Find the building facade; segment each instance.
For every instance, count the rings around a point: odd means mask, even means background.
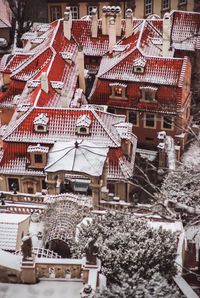
[[[51,22],[57,19],[62,17],[66,6],[71,6],[72,15],[74,19],[78,19],[90,14],[91,14],[93,8],[96,8],[100,19],[102,15],[102,10],[103,6],[107,6],[108,5],[113,6],[117,5],[121,7],[123,17],[125,17],[125,12],[127,8],[131,8],[134,12],[134,16],[137,18],[145,18],[152,14],[155,14],[159,16],[163,16],[167,12],[174,10],[185,10],[192,11],[197,8],[198,3],[195,2],[195,0],[144,0],[112,1],[100,1],[96,0],[92,2],[90,1],[62,1],[48,0],[48,21]]]

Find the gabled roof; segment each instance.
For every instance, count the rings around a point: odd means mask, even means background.
[[[117,130],[114,126],[116,123],[125,122],[125,116],[119,115],[115,115],[111,114],[101,111],[96,111],[93,109],[82,108],[78,109],[65,109],[43,108],[30,108],[26,113],[13,123],[12,127],[8,127],[6,134],[5,132],[4,138],[6,141],[19,142],[23,141],[25,143],[31,142],[32,143],[41,143],[41,138],[43,139],[43,143],[52,144],[56,141],[77,140],[76,129],[76,125],[77,121],[81,115],[87,115],[91,119],[90,134],[89,136],[84,136],[88,140],[100,145],[103,144],[106,146],[117,147],[120,145],[120,137]],[[43,113],[49,118],[48,125],[48,133],[42,133],[34,132],[34,119]],[[82,136],[78,139],[83,138]]]
[[[196,49],[200,49],[200,13],[195,12],[179,11],[172,11],[171,14],[171,21],[172,25],[171,34],[172,44],[175,49],[187,51],[193,51]]]
[[[135,62],[139,59],[144,59],[144,56],[136,49],[131,51],[121,59],[120,60],[120,56],[117,61],[116,57],[105,56],[102,60],[102,66],[101,66],[98,74],[98,78],[103,79],[123,81],[148,83],[155,84],[169,85],[182,86],[182,79],[184,76],[185,64],[189,63],[188,58],[173,58],[153,57],[145,56],[146,64],[144,69],[144,73],[137,73],[133,71],[133,67]],[[109,64],[111,67],[109,68]]]

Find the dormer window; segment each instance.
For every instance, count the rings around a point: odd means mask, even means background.
[[[34,131],[37,132],[47,132],[48,128],[47,123],[48,125],[49,119],[47,115],[43,113],[40,114],[35,118],[34,123]]]
[[[29,146],[27,151],[30,155],[30,163],[29,167],[32,168],[36,168],[43,169],[45,166],[47,162],[47,154],[49,150],[49,148],[44,146],[42,146],[39,144],[35,145],[31,145]]]
[[[136,59],[133,64],[133,71],[134,73],[138,73],[140,74],[144,73],[146,63],[146,59],[144,57],[140,57]]]
[[[84,135],[88,135],[90,134],[91,120],[88,115],[83,115],[78,118],[76,126],[76,130],[77,134]]]
[[[125,84],[117,83],[113,83],[111,84],[110,85],[112,94],[110,96],[111,99],[125,99],[125,100],[127,99],[126,95],[126,91],[127,85]]]
[[[156,93],[158,88],[153,87],[149,86],[144,86],[146,87],[140,87],[140,89],[142,92],[142,96],[141,100],[146,101],[154,101],[156,100],[155,96],[156,98]]]
[[[139,67],[134,67],[134,72],[137,73],[144,73],[144,69],[145,68],[141,67],[137,66]]]

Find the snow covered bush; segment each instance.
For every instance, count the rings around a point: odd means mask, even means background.
[[[185,204],[189,206],[193,206],[194,207],[200,205],[200,172],[195,171],[191,169],[181,166],[175,171],[170,172],[163,182],[161,189],[161,195],[164,201],[166,199],[175,201],[176,202]]]
[[[122,285],[120,286],[114,284],[109,288],[105,289],[102,293],[97,293],[96,298],[134,298],[132,297],[139,298],[159,298],[157,297],[164,298],[176,298],[180,297],[179,292],[178,292],[176,287],[168,283],[167,280],[158,273],[155,273],[150,280],[147,280],[140,278],[136,275],[127,281],[123,281]]]
[[[114,213],[109,212],[102,218],[96,217],[93,222],[86,226],[81,226],[79,237],[79,242],[70,249],[74,256],[80,256],[84,253],[84,249],[88,239],[91,238],[95,239],[98,250],[98,257],[102,262],[102,272],[106,275],[108,284],[116,284],[121,286],[127,283],[127,290],[128,292],[135,277],[135,283],[137,283],[140,278],[147,280],[151,280],[152,276],[158,273],[168,280],[170,281],[176,272],[174,262],[176,255],[176,239],[173,233],[161,229],[155,230],[149,227],[145,221],[137,219],[130,214]]]

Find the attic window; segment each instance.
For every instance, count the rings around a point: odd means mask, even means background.
[[[146,59],[144,57],[140,57],[136,59],[133,64],[133,72],[136,73],[144,73],[146,63]]]
[[[137,66],[139,67],[134,67],[134,72],[137,73],[144,73],[144,69],[145,68],[141,67]]]
[[[82,115],[78,118],[76,126],[76,130],[77,134],[85,135],[89,135],[90,134],[91,120],[88,115]]]
[[[38,169],[44,168],[45,165],[47,160],[47,156],[49,149],[48,147],[42,146],[39,144],[35,145],[30,145],[27,150],[27,151],[30,155],[30,163],[29,167],[32,168],[40,168]]]
[[[142,96],[141,100],[146,101],[154,101],[156,100],[155,96],[156,98],[156,93],[158,88],[153,87],[149,86],[145,86],[147,87],[140,87],[140,89],[142,92]]]
[[[35,118],[34,123],[34,128],[35,132],[47,132],[48,127],[47,126],[47,125],[49,121],[49,119],[47,115],[43,113],[40,114]]]
[[[127,99],[126,95],[126,91],[127,85],[119,83],[112,83],[111,85],[110,83],[111,90],[112,94],[111,92],[110,98],[113,99],[125,99],[125,100]]]

